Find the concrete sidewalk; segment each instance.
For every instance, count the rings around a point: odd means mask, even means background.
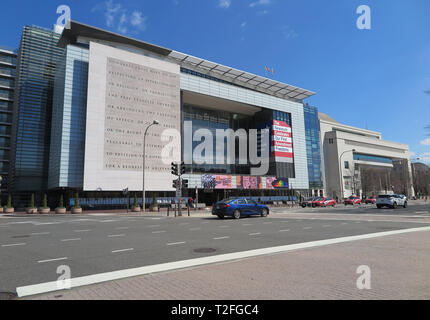
[[[134,300],[157,299],[188,300],[203,299],[220,300],[319,299],[329,300],[350,299],[430,299],[430,232],[411,233],[345,243],[254,258],[188,269],[149,275],[115,281],[27,298],[28,299],[71,299],[94,300],[127,299]],[[360,275],[356,273],[358,267],[363,265],[369,266],[371,271],[371,290],[357,290],[356,282]]]

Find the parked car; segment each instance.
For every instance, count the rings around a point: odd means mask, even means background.
[[[312,202],[314,198],[305,198],[300,204],[301,207],[303,208],[310,207],[312,206]]]
[[[312,202],[314,208],[315,207],[323,207],[332,206],[332,207],[336,206],[337,202],[331,198],[327,198],[329,197],[325,198],[319,198],[316,200]]]
[[[344,201],[345,206],[350,205],[361,205],[362,201],[363,200],[359,197],[355,196],[352,196],[350,197]]]
[[[269,214],[269,209],[266,205],[258,204],[256,201],[244,198],[229,198],[216,203],[213,207],[212,214],[218,216],[218,218],[222,219],[227,216],[230,216],[236,219],[239,219],[243,216],[259,215],[262,217],[267,217]]]
[[[379,195],[376,201],[377,208],[380,209],[384,207],[388,207],[394,209],[398,208],[400,206],[404,206],[402,207],[406,208],[408,203],[407,198],[403,195],[392,194],[390,195]]]
[[[377,197],[375,196],[371,196],[373,197],[367,197],[365,200],[365,204],[375,204],[376,202]]]

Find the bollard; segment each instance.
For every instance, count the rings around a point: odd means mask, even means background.
[[[188,204],[188,217],[190,217],[190,206]]]
[[[167,215],[169,218],[170,208],[172,206],[168,206],[167,209],[168,209],[167,211]]]

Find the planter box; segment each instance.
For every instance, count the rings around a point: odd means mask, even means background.
[[[51,211],[51,209],[49,208],[39,208],[39,213],[42,214],[49,214]]]
[[[72,214],[81,214],[83,212],[82,208],[72,208],[71,210]]]
[[[26,213],[29,214],[37,214],[38,212],[37,208],[26,208]]]
[[[14,208],[4,208],[4,213],[14,213]]]
[[[56,214],[66,214],[67,210],[66,208],[56,208],[55,211]]]
[[[4,212],[4,208],[2,207],[0,207],[0,213],[3,213]]]
[[[134,212],[141,212],[141,208],[139,207],[132,207],[131,211]]]
[[[150,211],[153,212],[158,212],[158,206],[153,206],[155,207],[150,207]]]

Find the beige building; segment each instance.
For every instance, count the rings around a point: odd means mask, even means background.
[[[383,140],[381,133],[349,126],[340,123],[324,113],[319,113],[319,120],[320,125],[323,174],[323,179],[326,195],[335,198],[346,198],[352,195],[363,196],[375,195],[379,193],[404,193],[409,197],[415,196],[413,188],[409,146],[407,145]]]

